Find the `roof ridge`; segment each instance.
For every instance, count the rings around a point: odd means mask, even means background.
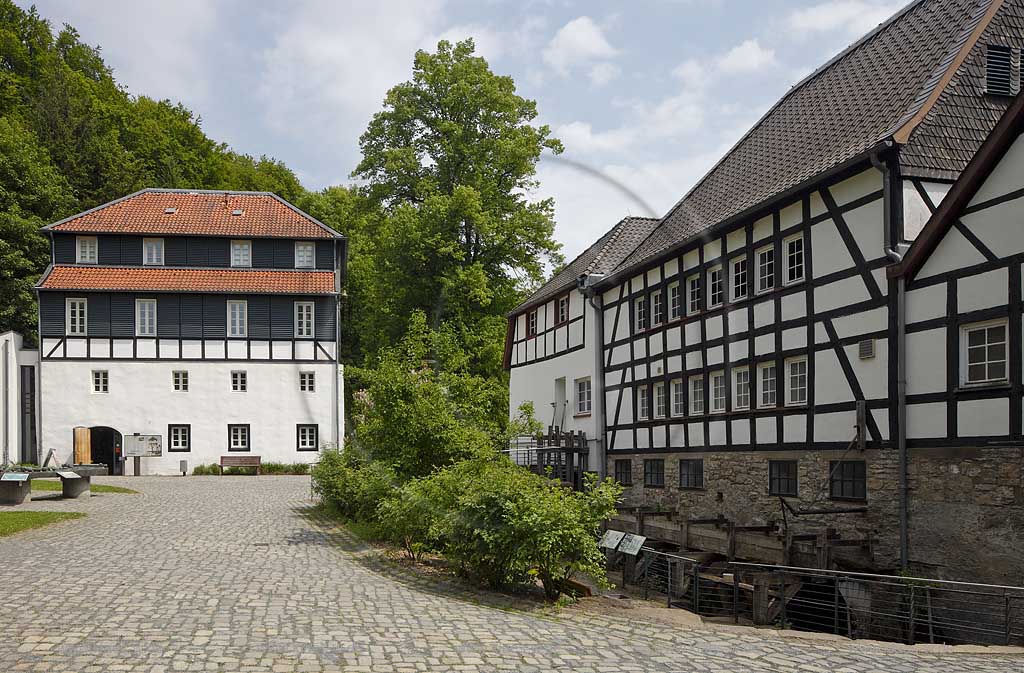
[[[606,241],[585,270],[588,274],[595,268],[598,262],[602,260],[609,249],[622,235],[626,228],[626,223],[631,220],[660,221],[661,218],[641,217],[625,216],[612,228],[611,237]],[[586,250],[580,254],[585,254]]]

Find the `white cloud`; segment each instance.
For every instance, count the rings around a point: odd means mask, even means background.
[[[580,153],[591,153],[601,151],[610,151],[619,152],[627,150],[636,139],[635,131],[624,128],[615,129],[608,131],[595,133],[590,123],[579,121],[575,121],[558,126],[553,134],[562,141],[570,155],[576,155]]]
[[[717,59],[717,68],[723,73],[742,73],[759,71],[765,68],[772,67],[777,64],[774,50],[762,47],[757,39],[749,39],[734,47]]]
[[[881,0],[832,0],[805,8],[792,11],[786,19],[786,24],[791,32],[798,36],[806,36],[817,33],[839,31],[851,38],[858,37],[874,28],[893,14],[905,3],[901,1]]]
[[[698,89],[702,88],[707,84],[708,78],[707,67],[695,59],[688,59],[673,69],[672,74],[681,81],[686,88],[694,88]]]
[[[542,53],[543,60],[558,73],[564,76],[574,67],[587,65],[614,57],[619,52],[607,40],[602,29],[587,15],[572,20],[559,29]]]
[[[617,66],[611,63],[603,62],[595,65],[591,68],[588,75],[593,85],[598,87],[603,86],[621,74],[621,69]]]

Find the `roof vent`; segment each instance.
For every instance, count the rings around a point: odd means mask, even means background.
[[[243,215],[244,210],[240,209],[234,209],[231,214],[234,216],[239,216]]]
[[[1013,51],[1010,47],[998,45],[987,45],[986,54],[986,93],[992,95],[1010,96],[1014,94]]]
[[[177,208],[173,207],[166,207],[164,211],[165,214],[173,214],[177,212]]]

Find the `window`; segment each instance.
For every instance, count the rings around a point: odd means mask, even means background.
[[[1008,96],[1013,95],[1014,91],[1012,73],[1012,49],[1006,46],[996,45],[986,45],[986,93],[993,95],[1001,95]]]
[[[722,412],[726,410],[726,378],[724,372],[721,371],[712,373],[711,378],[711,412]]]
[[[251,267],[251,241],[245,240],[233,240],[231,243],[231,252],[230,265],[233,267]]]
[[[527,315],[527,337],[535,337],[537,334],[538,319],[537,310],[532,310]]]
[[[318,426],[314,424],[301,424],[297,426],[297,451],[315,451],[319,449],[318,434]]]
[[[786,284],[796,283],[802,281],[804,277],[804,257],[803,238],[799,235],[785,241],[786,266]]]
[[[641,298],[636,300],[635,304],[636,320],[637,330],[645,330],[649,328],[648,311],[647,298]]]
[[[228,425],[229,445],[228,447],[229,451],[250,451],[250,426],[247,424],[238,424],[236,425]]]
[[[664,487],[664,459],[644,459],[644,487],[660,488]]]
[[[157,303],[155,299],[136,299],[136,336],[155,337],[157,334]]]
[[[654,392],[654,409],[656,418],[663,418],[667,416],[667,411],[668,403],[665,383],[656,383],[653,388]]]
[[[732,277],[733,281],[732,286],[732,295],[733,301],[746,298],[748,293],[748,285],[747,262],[747,258],[741,258],[732,261]]]
[[[787,404],[792,405],[799,405],[806,404],[807,400],[807,389],[808,383],[807,368],[808,364],[806,358],[799,358],[786,361],[786,366],[788,383],[787,390]]]
[[[657,291],[652,294],[651,299],[653,323],[655,325],[659,325],[664,322],[664,307],[662,301],[662,291]]]
[[[143,252],[144,250],[143,261],[144,265],[164,265],[164,239],[160,238],[143,238]]]
[[[776,392],[777,388],[777,380],[776,367],[774,363],[767,363],[760,366],[760,407],[775,407],[777,404]]]
[[[577,379],[575,383],[576,395],[576,414],[590,414],[592,407],[592,395],[591,378],[587,378]]]
[[[690,377],[691,394],[690,399],[691,414],[704,414],[704,397],[703,376]]]
[[[83,298],[68,298],[66,301],[66,331],[68,335],[85,336],[87,333],[87,300]]]
[[[295,268],[314,268],[315,264],[315,245],[311,242],[304,242],[300,241],[295,243]]]
[[[614,477],[616,482],[623,485],[632,485],[631,460],[627,459],[618,459],[614,461]]]
[[[704,489],[703,459],[681,459],[679,462],[679,487],[682,489]]]
[[[669,285],[668,290],[669,316],[670,321],[680,318],[682,314],[682,308],[679,283],[676,282]]]
[[[769,494],[781,496],[797,496],[798,490],[797,465],[797,461],[793,460],[773,460],[769,462]]]
[[[866,461],[830,461],[829,484],[831,498],[845,500],[866,500]]]
[[[564,295],[558,298],[557,317],[558,315],[558,324],[562,324],[568,322],[569,318],[569,305],[570,295]]]
[[[709,294],[709,308],[714,308],[719,306],[723,303],[724,297],[723,274],[721,267],[712,269],[708,271]]]
[[[694,314],[700,312],[701,308],[701,285],[699,276],[694,276],[687,279],[688,295],[688,300],[687,309],[689,314]]]
[[[295,338],[312,338],[314,335],[314,303],[306,301],[295,302]]]
[[[233,392],[247,392],[247,371],[231,371],[231,388]]]
[[[672,394],[672,416],[681,416],[685,415],[685,391],[684,384],[682,379],[678,379],[671,382]]]
[[[758,274],[758,292],[765,292],[771,290],[774,286],[774,251],[772,247],[762,249],[757,252]]]
[[[748,409],[750,406],[750,371],[746,368],[733,370],[734,378],[734,409]]]
[[[637,387],[637,391],[638,401],[637,399],[638,417],[641,420],[647,420],[650,416],[650,403],[648,385]]]
[[[172,371],[172,382],[173,390],[177,392],[187,392],[189,388],[189,376],[188,371]]]
[[[315,372],[299,372],[299,388],[301,392],[315,392]]]
[[[186,452],[190,451],[190,425],[184,424],[180,425],[168,425],[168,451],[173,452]]]
[[[94,236],[76,236],[76,262],[82,264],[98,264],[98,239]]]
[[[980,385],[1004,382],[1007,380],[1007,320],[963,326],[961,336],[961,381],[963,385]]]
[[[229,300],[227,303],[228,321],[228,337],[239,337],[243,338],[247,336],[247,302],[244,300]]]
[[[108,371],[104,370],[94,370],[92,373],[92,377],[93,393],[109,393],[109,378]]]

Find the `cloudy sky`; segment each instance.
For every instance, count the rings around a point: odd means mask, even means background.
[[[309,189],[350,182],[349,174],[358,161],[358,138],[389,87],[410,77],[414,51],[433,48],[439,39],[473,38],[495,72],[513,76],[522,95],[537,100],[541,122],[549,124],[565,145],[564,161],[545,159],[538,170],[542,186],[537,195],[556,198],[557,237],[570,259],[625,215],[661,215],[795,82],[898,9],[904,0],[637,0],[622,3],[603,0],[294,0],[16,0],[25,7],[33,3],[56,28],[66,22],[76,27],[85,42],[98,46],[117,77],[131,92],[180,101],[201,115],[206,133],[244,153],[271,155],[288,163]]]

